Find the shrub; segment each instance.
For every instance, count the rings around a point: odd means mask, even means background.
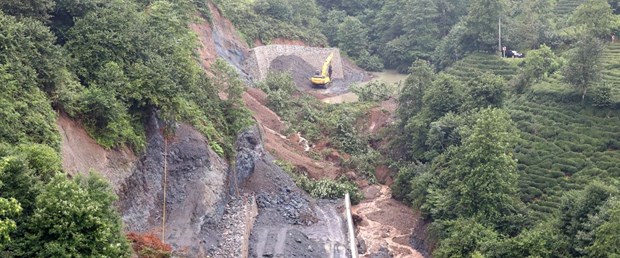
[[[366,151],[360,153],[356,153],[352,155],[350,159],[346,160],[344,165],[349,168],[354,170],[362,174],[365,178],[369,180],[369,183],[373,184],[377,183],[375,171],[381,160],[381,156],[379,152],[369,147],[368,147]]]
[[[301,176],[296,181],[297,185],[316,198],[329,199],[333,199],[340,198],[344,197],[346,193],[350,193],[351,203],[356,204],[363,200],[363,194],[359,191],[358,187],[354,183],[342,178],[338,180],[324,179],[317,180],[311,179],[307,177]]]
[[[355,63],[360,67],[368,71],[378,72],[383,70],[384,69],[384,65],[382,59],[378,56],[374,55],[370,55],[367,51],[363,51],[361,55],[356,59],[355,58]]]
[[[381,101],[386,100],[393,96],[396,90],[395,85],[389,85],[382,82],[373,81],[363,85],[354,85],[351,90],[358,96],[360,101]]]
[[[359,203],[364,197],[356,184],[344,178],[341,178],[337,180],[333,180],[325,178],[318,180],[312,179],[298,172],[294,165],[287,162],[275,161],[275,164],[281,167],[286,173],[290,175],[295,182],[297,186],[316,198],[335,199],[344,197],[346,193],[350,193],[351,202],[355,204]]]
[[[595,87],[591,90],[591,93],[592,105],[596,107],[600,107],[604,108],[607,107],[611,107],[613,103],[612,101],[612,97],[611,88],[609,85],[605,84],[600,84],[599,86]]]

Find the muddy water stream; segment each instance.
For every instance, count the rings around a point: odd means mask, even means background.
[[[424,257],[419,252],[410,246],[409,241],[417,223],[419,216],[409,207],[391,198],[391,191],[389,187],[384,185],[374,185],[365,189],[366,200],[352,208],[352,213],[359,216],[363,219],[358,226],[357,236],[364,240],[367,247],[367,252],[359,257],[371,257],[370,254],[375,253],[382,248],[386,248],[396,258],[413,258]]]
[[[388,84],[395,84],[402,83],[406,79],[407,75],[401,74],[394,70],[386,70],[382,72],[372,72],[373,79],[362,84],[366,84],[370,82],[382,82]],[[335,96],[322,99],[324,103],[332,104],[349,103],[358,101],[358,97],[355,93],[351,92],[346,92],[346,93]]]
[[[361,203],[352,207],[352,213],[362,218],[362,222],[357,227],[357,236],[364,240],[367,249],[365,253],[358,256],[365,258],[377,253],[380,249],[384,248],[388,250],[390,254],[397,258],[412,258],[425,257],[409,245],[409,240],[416,226],[419,215],[413,212],[411,208],[391,198],[391,191],[388,185],[373,185],[364,189],[365,195],[365,200]],[[392,69],[385,71],[372,73],[373,79],[363,84],[375,81],[385,83],[390,85],[404,83],[407,75],[400,74]],[[358,101],[358,96],[351,91],[321,100],[329,104],[349,103]]]
[[[371,72],[374,77],[371,81],[378,81],[383,82],[387,84],[392,84],[402,82],[406,79],[407,75],[398,73],[396,70],[386,70],[382,72]]]

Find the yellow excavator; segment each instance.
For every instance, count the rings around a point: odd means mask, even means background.
[[[327,58],[323,65],[322,70],[316,72],[315,74],[310,80],[315,87],[320,87],[327,88],[328,86],[332,81],[331,79],[332,75],[332,61],[334,53],[331,53]]]

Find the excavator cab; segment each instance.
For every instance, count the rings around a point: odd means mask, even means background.
[[[327,88],[330,83],[332,82],[331,78],[332,72],[332,67],[331,63],[333,58],[333,53],[331,53],[326,60],[323,65],[322,70],[316,72],[315,74],[310,80],[313,85],[313,86],[318,87]]]

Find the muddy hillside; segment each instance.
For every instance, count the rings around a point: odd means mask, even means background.
[[[177,257],[349,257],[342,200],[316,200],[297,187],[289,175],[278,166],[276,160],[283,160],[306,172],[312,178],[334,178],[346,172],[336,163],[309,157],[300,134],[290,133],[281,118],[266,106],[266,94],[257,89],[248,88],[242,98],[259,124],[240,133],[235,144],[237,156],[231,160],[224,159],[209,147],[209,141],[190,125],[179,123],[174,126],[174,134],[164,137],[163,127],[156,110],[152,111],[145,124],[147,140],[146,150],[139,155],[126,148],[105,149],[98,145],[79,124],[62,114],[57,122],[62,138],[63,167],[72,174],[92,170],[99,171],[111,184],[119,197],[117,202],[127,233],[139,236],[163,236],[162,241],[171,247]],[[289,71],[300,89],[322,99],[348,93],[350,85],[368,80],[369,74],[340,56],[337,49],[324,49],[288,45],[266,46],[250,49],[216,7],[210,4],[213,21],[192,25],[191,29],[198,35],[200,44],[198,51],[201,63],[206,70],[218,58],[222,58],[235,67],[250,86],[270,71]],[[366,247],[360,249],[367,257],[407,257],[420,254],[407,246],[411,232],[393,225],[398,219],[415,221],[415,214],[406,213],[402,207],[390,202],[388,189],[369,197],[366,204],[362,203],[356,211],[365,224],[358,225],[358,242]],[[320,67],[328,53],[336,53],[335,82],[329,89],[314,89],[308,82],[308,78]],[[388,217],[390,221],[381,221],[382,214],[393,212],[394,208],[402,210],[400,217]],[[387,229],[387,234],[379,233]]]

